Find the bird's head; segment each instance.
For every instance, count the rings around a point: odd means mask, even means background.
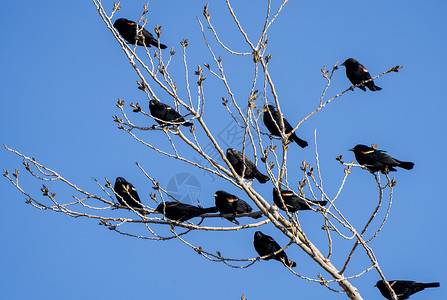
[[[365,145],[359,144],[354,147],[355,148],[349,149],[349,151],[353,151],[356,154],[368,154],[373,152],[376,150],[373,148]]]
[[[115,21],[113,25],[114,27],[118,29],[123,28],[123,26],[128,25],[132,25],[136,24],[132,21],[128,20],[124,18],[120,18],[116,20]]]
[[[115,183],[116,184],[127,184],[127,181],[122,177],[117,177]]]
[[[161,202],[163,203],[160,203],[154,211],[154,213],[159,213],[163,214],[165,209],[165,202]]]
[[[153,99],[151,100],[150,101],[149,106],[152,107],[157,107],[158,106],[158,102],[160,102],[154,99]]]
[[[259,239],[263,237],[264,236],[262,232],[258,231],[256,231],[254,235],[255,240],[256,239]]]
[[[344,67],[348,68],[352,66],[356,66],[355,65],[359,64],[357,60],[353,58],[350,58],[346,60],[340,65],[342,66],[346,66]]]
[[[268,109],[273,112],[274,111],[276,111],[276,107],[273,105],[267,105]]]
[[[232,155],[236,153],[236,150],[233,148],[228,148],[226,152],[227,156],[230,155]]]
[[[217,191],[216,191],[214,195],[213,196],[213,197],[217,197],[224,196],[225,192],[221,190]]]

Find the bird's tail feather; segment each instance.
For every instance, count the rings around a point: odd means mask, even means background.
[[[440,286],[440,283],[438,282],[434,282],[432,283],[428,283],[424,284],[424,286],[425,288],[438,287]]]
[[[214,213],[218,212],[218,208],[216,207],[210,207],[208,208],[203,208],[203,213]]]
[[[263,174],[258,171],[255,175],[255,177],[261,184],[265,183],[271,179],[266,175]]]
[[[240,224],[235,218],[226,218],[227,220],[237,225],[241,225]]]
[[[296,267],[296,263],[293,261],[289,259],[283,258],[281,258],[281,260],[285,266],[289,267],[291,268]]]
[[[294,266],[295,268],[297,264],[293,261],[291,260],[289,260],[289,266],[293,268]]]
[[[327,201],[312,201],[312,203],[317,204],[323,206],[325,206],[327,203]]]
[[[379,91],[383,89],[377,86],[373,83],[371,82],[372,83],[366,86],[372,91]]]
[[[302,148],[304,148],[308,146],[308,143],[305,141],[297,137],[295,133],[294,132],[291,136],[292,140],[296,143]]]
[[[398,161],[399,163],[399,167],[409,170],[413,169],[414,165],[414,163],[412,162],[406,162]]]

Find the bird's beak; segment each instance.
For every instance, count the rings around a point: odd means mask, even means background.
[[[376,287],[377,287],[377,283],[373,286]]]
[[[345,63],[343,63],[339,66],[345,66]]]
[[[348,151],[354,151],[353,147],[352,149],[348,149]]]

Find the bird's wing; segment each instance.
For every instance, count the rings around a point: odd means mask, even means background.
[[[368,70],[361,64],[359,64],[359,66],[364,72],[368,72]]]
[[[391,164],[395,165],[399,164],[394,158],[387,154],[383,153],[378,153],[380,154],[379,156],[381,161],[386,164]]]
[[[226,200],[231,203],[240,200],[236,197],[226,197]]]

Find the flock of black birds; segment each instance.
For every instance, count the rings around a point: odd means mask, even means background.
[[[219,213],[226,216],[227,220],[239,225],[236,216],[241,214],[250,213],[254,210],[248,203],[234,195],[220,190],[214,194],[216,207],[204,208],[175,201],[160,203],[153,212],[163,214],[167,219],[183,222],[207,213]],[[413,168],[414,163],[400,161],[380,150],[364,145],[357,145],[349,150],[354,152],[357,162],[365,169],[373,173],[378,172],[387,173],[391,171],[396,171],[395,166],[409,170]],[[149,47],[154,46],[164,50],[167,46],[162,44],[149,32],[134,22],[120,17],[112,24],[129,44]],[[294,213],[301,210],[310,210],[312,206],[324,207],[328,201],[316,201],[310,200],[289,190],[279,190],[275,187],[273,191],[273,201],[280,209],[289,213]],[[281,117],[274,105],[268,105],[264,108],[263,121],[270,134],[274,136],[290,135],[289,139],[303,148],[309,146],[307,142],[297,137],[291,125],[283,116],[281,125]],[[251,182],[255,179],[262,184],[270,180],[269,176],[262,174],[248,157],[232,148],[226,150],[226,157],[237,174]],[[254,235],[254,247],[258,254],[265,260],[275,259],[281,262],[289,268],[295,267],[296,263],[288,259],[286,254],[272,237],[256,231]],[[185,121],[184,116],[168,105],[156,100],[151,100],[149,106],[151,114],[160,126],[192,126],[193,122]],[[365,86],[372,91],[379,91],[383,89],[375,85],[367,69],[355,59],[350,58],[340,65],[345,66],[347,77],[353,85],[366,92]],[[144,208],[134,186],[123,178],[118,177],[113,188],[118,202],[121,206],[134,209],[143,214],[147,213]],[[406,299],[411,295],[427,288],[440,286],[439,282],[431,283],[420,283],[412,281],[393,280],[388,282],[400,300]],[[385,298],[392,299],[389,291],[383,281],[378,281],[376,286]],[[252,217],[261,218],[261,214]]]

